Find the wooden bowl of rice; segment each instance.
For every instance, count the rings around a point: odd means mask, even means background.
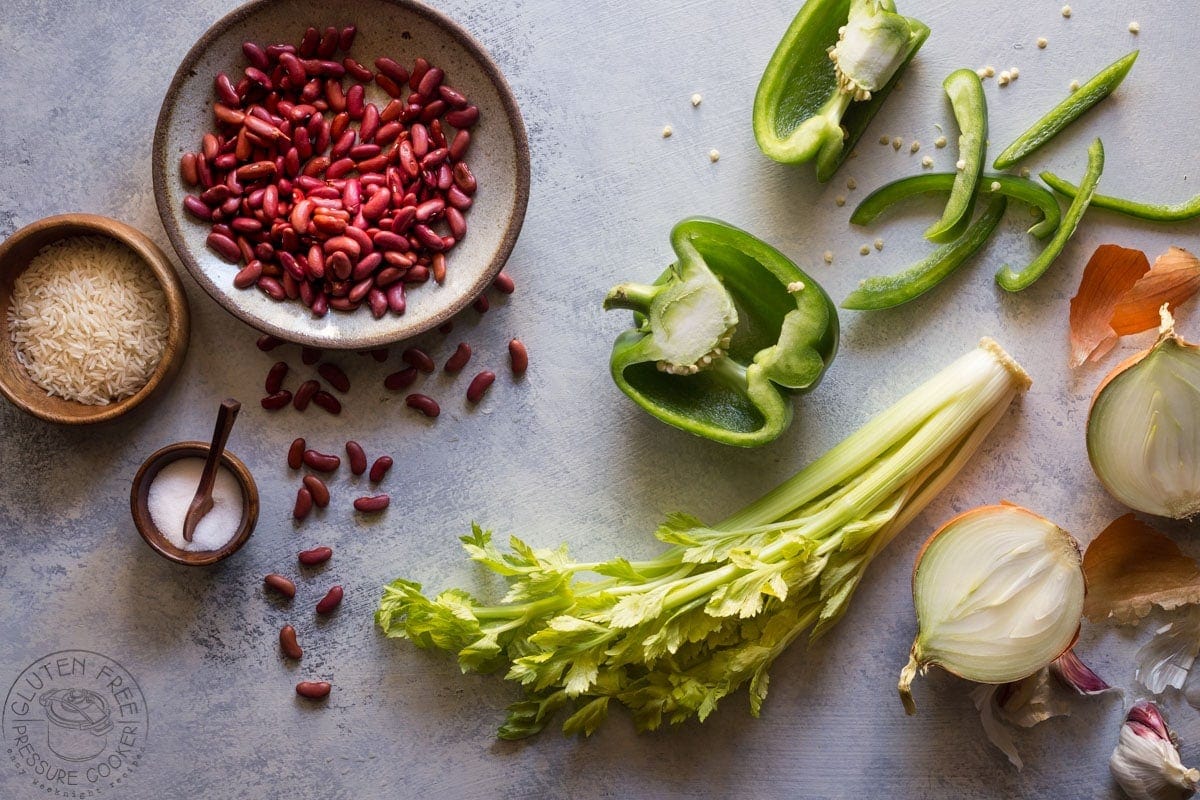
[[[0,245],[0,316],[5,330],[0,339],[0,392],[19,408],[36,417],[59,424],[80,425],[116,419],[142,403],[178,373],[188,346],[190,322],[188,303],[180,279],[163,251],[141,232],[119,221],[96,215],[68,214],[41,219],[17,231]]]

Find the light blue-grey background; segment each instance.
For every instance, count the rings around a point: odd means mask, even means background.
[[[449,341],[426,339],[441,361],[460,337],[476,347],[476,365],[503,365],[504,342],[518,334],[529,344],[533,367],[521,385],[502,374],[485,403],[472,412],[461,398],[465,381],[427,380],[445,412],[430,425],[379,386],[386,369],[353,355],[342,358],[356,384],[341,418],[257,409],[263,373],[281,352],[299,370],[295,351],[257,352],[253,332],[221,311],[187,279],[194,318],[192,345],[181,377],[159,401],[108,427],[68,431],[0,406],[0,690],[40,655],[63,649],[92,649],[116,658],[139,679],[150,709],[150,742],[138,772],[110,796],[243,798],[844,797],[1108,797],[1116,794],[1104,767],[1123,711],[1117,697],[1077,701],[1072,715],[1018,736],[1027,767],[1018,775],[985,740],[965,684],[937,673],[918,685],[919,716],[905,719],[893,687],[914,630],[908,582],[914,552],[930,529],[953,512],[1007,497],[1048,515],[1086,541],[1122,510],[1099,490],[1086,461],[1082,432],[1089,398],[1104,369],[1066,370],[1066,311],[1084,261],[1098,243],[1113,241],[1155,252],[1192,242],[1195,225],[1153,228],[1094,212],[1045,280],[1020,296],[1002,295],[990,280],[995,267],[1032,254],[1020,207],[982,257],[918,304],[881,315],[843,314],[843,350],[823,385],[798,403],[796,424],[776,444],[754,451],[730,450],[664,427],[634,408],[608,380],[608,345],[628,318],[599,310],[605,288],[622,279],[653,277],[671,258],[666,232],[683,215],[710,214],[747,228],[782,248],[839,299],[863,276],[901,268],[927,251],[919,236],[936,203],[861,231],[846,223],[853,204],[881,182],[919,171],[923,155],[952,170],[955,149],[934,150],[937,123],[955,131],[939,83],[955,67],[1020,68],[1020,79],[1004,90],[988,80],[992,142],[1002,146],[1081,80],[1137,45],[1143,55],[1117,95],[1029,162],[1077,178],[1091,136],[1103,135],[1109,157],[1102,190],[1176,199],[1193,193],[1200,111],[1192,68],[1199,11],[1193,2],[1077,3],[1066,21],[1056,0],[999,3],[900,0],[934,32],[881,115],[833,182],[817,186],[810,170],[769,163],[755,148],[748,119],[757,77],[799,3],[675,0],[653,3],[446,0],[436,5],[464,23],[502,64],[524,110],[532,150],[533,190],[525,228],[509,266],[520,291],[481,320],[468,311]],[[563,740],[554,730],[518,745],[495,741],[492,733],[516,690],[495,677],[461,676],[450,659],[381,638],[370,622],[380,584],[401,574],[435,587],[477,584],[455,541],[472,520],[545,546],[565,540],[582,559],[653,553],[652,529],[663,513],[681,508],[717,520],[775,484],[984,335],[995,335],[1034,375],[1035,385],[965,472],[876,563],[836,632],[810,650],[799,644],[777,662],[763,718],[750,719],[742,696],[728,699],[708,723],[641,737],[620,712],[590,741]],[[10,0],[0,20],[0,236],[45,215],[73,210],[109,214],[142,228],[165,247],[149,181],[151,138],[159,104],[176,65],[192,42],[234,3],[214,0],[165,5],[134,0]],[[127,515],[128,484],[143,457],[172,440],[208,437],[216,403],[232,394],[246,403],[230,447],[252,467],[264,498],[259,529],[244,551],[219,568],[191,572],[158,559],[138,538]],[[395,502],[380,521],[364,525],[348,513],[352,481],[336,484],[334,507],[296,530],[289,517],[297,479],[282,466],[287,444],[299,433],[328,451],[351,437],[398,460],[387,484]],[[1112,682],[1130,685],[1136,637],[1085,625],[1079,652]],[[304,581],[290,609],[262,597],[262,574],[294,571],[294,552],[320,543],[337,550],[329,569]],[[1169,702],[1188,762],[1200,759],[1200,717],[1180,702]],[[307,653],[299,668],[280,661],[274,634],[285,620],[296,624]],[[291,687],[300,678],[321,676],[337,687],[325,708],[296,701]],[[337,618],[317,624],[310,605],[334,581],[348,588]],[[43,797],[0,759],[0,798]],[[877,144],[880,134],[904,137],[901,152]],[[886,247],[863,258],[857,249],[879,236]]]

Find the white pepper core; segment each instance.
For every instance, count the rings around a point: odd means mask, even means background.
[[[1070,18],[1072,13],[1072,8],[1068,5],[1064,5],[1062,8],[1061,13],[1064,18]]]
[[[933,166],[934,162],[932,158],[926,155],[922,160],[922,166],[925,168],[930,168]]]
[[[698,93],[694,93],[691,97],[691,103],[693,107],[697,107],[701,104],[702,100],[702,96]]]
[[[1045,49],[1048,44],[1048,40],[1044,37],[1040,37],[1036,40],[1036,44],[1039,49]]]
[[[865,256],[869,255],[871,251],[870,245],[865,244],[860,247],[860,255]]]
[[[1140,27],[1139,23],[1135,21],[1131,21],[1129,24],[1128,29],[1131,34],[1138,34],[1140,31]]]
[[[891,143],[894,150],[898,151],[901,147],[903,145],[903,141],[901,137],[894,137]]]
[[[834,260],[834,255],[832,251],[826,250],[823,255],[823,259],[826,264],[832,264]]]
[[[662,138],[669,138],[674,133],[671,125],[665,125],[661,132]]]
[[[915,153],[919,151],[921,146],[919,141],[914,140],[910,146],[909,153]]]
[[[720,158],[720,154],[717,149],[713,149],[709,151],[709,156],[710,162],[714,163],[718,162]]]
[[[838,195],[835,199],[835,204],[839,207],[843,207],[846,203],[846,199],[843,195]]]
[[[945,136],[941,136],[936,139],[934,143],[935,147],[939,149],[947,147],[947,139]]]
[[[874,243],[874,246],[877,251],[882,251],[884,244],[883,238],[877,238]]]

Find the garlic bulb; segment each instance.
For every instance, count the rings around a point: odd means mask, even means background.
[[[1174,332],[1174,321],[1164,305],[1160,311],[1162,322],[1159,339],[1151,349],[1123,363],[1106,378],[1097,391],[1090,410],[1087,431],[1088,452],[1095,474],[1113,497],[1135,510],[1176,519],[1191,518],[1200,512],[1200,348],[1179,339]]]
[[[919,629],[898,686],[908,714],[916,712],[909,687],[916,674],[934,664],[960,677],[980,683],[997,684],[1020,680],[1047,666],[1071,646],[1079,630],[1086,585],[1078,545],[1070,535],[1046,519],[1018,506],[1005,504],[974,509],[951,520],[930,537],[918,558],[913,579],[913,594]]]
[[[1173,737],[1157,707],[1151,702],[1139,702],[1131,708],[1122,727],[1118,743],[1109,761],[1110,770],[1114,778],[1128,796],[1134,800],[1181,800],[1192,796],[1200,779],[1200,770],[1183,766]]]

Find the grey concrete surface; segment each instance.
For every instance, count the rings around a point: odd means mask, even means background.
[[[521,288],[480,320],[468,311],[449,339],[426,337],[440,361],[460,338],[476,346],[475,365],[503,364],[504,342],[518,334],[529,344],[533,367],[521,385],[502,377],[477,411],[461,400],[465,380],[427,379],[445,412],[434,424],[414,416],[379,386],[387,367],[351,355],[343,359],[356,386],[340,419],[257,409],[262,377],[277,356],[258,353],[253,332],[220,310],[188,280],[194,318],[192,346],[181,376],[158,401],[107,427],[73,431],[38,422],[0,404],[0,690],[55,651],[92,651],[117,661],[139,685],[147,718],[114,786],[82,779],[56,796],[15,754],[9,729],[0,758],[0,797],[589,798],[1118,797],[1105,766],[1123,710],[1120,697],[1075,701],[1072,715],[1018,735],[1026,766],[1019,774],[986,741],[963,682],[935,673],[918,685],[919,716],[906,719],[893,689],[915,627],[907,584],[914,554],[929,529],[954,512],[1005,497],[1051,516],[1086,542],[1121,511],[1092,478],[1082,440],[1088,400],[1104,368],[1066,371],[1066,305],[1091,249],[1109,240],[1155,252],[1194,241],[1195,225],[1152,227],[1093,212],[1050,275],[1021,296],[1004,296],[990,281],[995,267],[1033,253],[1017,208],[982,257],[920,303],[878,316],[843,312],[843,350],[820,389],[798,402],[796,424],[777,443],[755,451],[733,451],[664,427],[628,403],[607,378],[608,345],[628,318],[600,311],[602,292],[620,279],[653,277],[671,257],[666,232],[683,215],[710,214],[755,231],[793,257],[839,299],[864,276],[899,269],[927,250],[919,235],[935,203],[859,231],[846,223],[854,203],[881,182],[919,171],[922,155],[952,169],[954,149],[936,150],[937,124],[954,133],[939,82],[954,67],[1020,67],[1020,79],[1003,90],[988,81],[992,142],[1002,146],[1080,80],[1135,46],[1143,55],[1119,93],[1029,163],[1078,177],[1091,136],[1103,135],[1109,162],[1101,190],[1179,199],[1194,192],[1200,108],[1191,68],[1198,11],[1194,2],[1078,3],[1069,21],[1050,0],[999,3],[900,0],[934,32],[864,141],[832,183],[767,161],[755,149],[748,118],[758,75],[799,3],[668,0],[655,3],[438,0],[496,55],[519,97],[531,138],[534,186],[525,229],[509,266]],[[380,637],[370,618],[382,583],[403,574],[434,588],[478,585],[456,542],[472,520],[543,546],[565,540],[581,558],[653,553],[652,529],[662,514],[682,508],[715,520],[772,486],[986,334],[1000,339],[1036,378],[1034,387],[961,476],[876,563],[835,633],[810,648],[799,644],[777,662],[762,719],[750,719],[742,695],[728,699],[707,723],[640,737],[620,712],[589,741],[565,740],[554,729],[521,744],[498,742],[493,733],[516,690],[496,677],[462,676],[450,659]],[[150,184],[150,139],[161,98],[176,64],[203,29],[235,5],[227,0],[164,4],[133,0],[9,0],[0,22],[0,236],[47,214],[76,210],[108,214],[140,227],[166,247]],[[264,498],[259,529],[244,550],[221,567],[190,571],[162,561],[136,536],[127,511],[128,484],[143,457],[172,440],[207,437],[218,400],[233,394],[247,406],[230,445],[253,469]],[[296,479],[282,464],[288,443],[299,434],[331,451],[351,437],[398,460],[387,485],[397,501],[379,521],[356,520],[348,510],[355,482],[340,479],[333,507],[298,527],[289,520]],[[1111,682],[1132,686],[1132,654],[1145,635],[1085,625],[1079,652]],[[262,596],[261,575],[276,570],[294,574],[294,552],[322,542],[337,550],[328,568],[305,577],[291,607]],[[1200,759],[1200,717],[1175,696],[1167,702],[1189,763]],[[291,687],[301,677],[329,677],[336,689],[324,707],[297,701]],[[307,654],[298,667],[278,658],[275,631],[287,620],[296,625]],[[334,619],[315,621],[311,604],[334,582],[346,585],[347,599]],[[900,153],[876,143],[881,134],[904,137]],[[45,724],[28,735],[39,748],[48,743]],[[1176,538],[1192,554],[1200,548],[1183,529]],[[1196,338],[1198,324],[1185,313],[1182,329]],[[1138,336],[1118,348],[1127,354],[1147,341]],[[884,251],[857,254],[878,236]]]

